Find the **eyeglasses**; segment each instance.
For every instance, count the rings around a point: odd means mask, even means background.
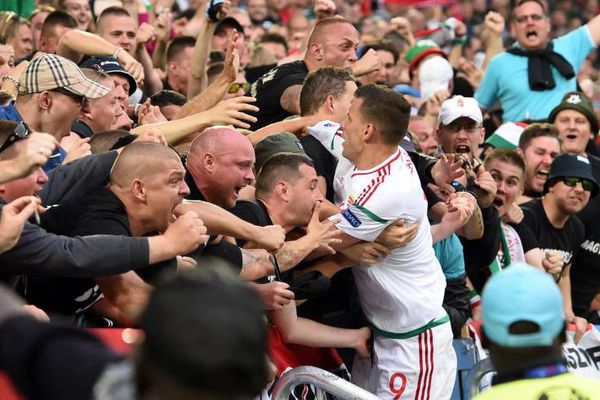
[[[31,131],[27,124],[24,122],[19,122],[16,126],[13,131],[2,145],[0,148],[0,153],[1,153],[11,146],[14,143],[18,141],[26,138],[30,135]]]
[[[85,104],[87,99],[83,96],[78,95],[67,90],[62,88],[57,88],[50,91],[55,92],[71,98],[72,99],[81,106],[83,107]]]
[[[473,133],[480,129],[482,127],[478,124],[467,124],[451,123],[443,127],[445,129],[452,133],[457,133],[462,129],[469,133]]]
[[[241,89],[239,88],[243,89],[244,92],[247,92],[251,86],[250,83],[245,82],[241,83],[235,83],[235,82],[231,84],[228,91],[229,94],[234,94],[236,93]]]
[[[595,187],[595,183],[590,180],[584,178],[574,177],[563,177],[562,182],[566,185],[572,188],[575,188],[580,182],[582,186],[582,187],[584,191],[592,191]]]
[[[529,15],[519,16],[514,18],[514,21],[519,24],[522,24],[527,22],[530,17],[533,22],[538,22],[544,20],[546,17],[544,15],[538,14],[531,14],[533,15]]]

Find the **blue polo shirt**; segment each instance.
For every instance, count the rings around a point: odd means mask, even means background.
[[[59,146],[53,154],[49,158],[47,162],[43,167],[43,171],[47,172],[62,164],[67,154],[63,148]],[[8,106],[0,107],[0,120],[7,120],[12,121],[19,122],[23,121],[23,119],[16,109],[15,105],[11,102]]]
[[[565,93],[576,90],[576,77],[567,80],[552,66],[552,72],[556,85],[552,90],[536,91],[530,90],[528,76],[528,58],[503,52],[492,58],[482,80],[481,84],[475,94],[475,98],[483,108],[489,108],[499,99],[502,105],[504,122],[512,121],[514,122],[526,119],[546,119],[553,108],[559,104]],[[577,74],[588,54],[596,47],[592,40],[587,26],[583,26],[553,41],[554,51],[562,55],[571,65]]]

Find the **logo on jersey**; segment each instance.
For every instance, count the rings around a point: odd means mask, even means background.
[[[358,217],[348,208],[349,209],[347,209],[341,213],[342,215],[350,224],[352,226],[355,228],[359,227],[362,223]]]

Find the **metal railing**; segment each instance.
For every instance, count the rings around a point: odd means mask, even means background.
[[[326,398],[322,392],[328,393],[341,399],[366,400],[377,400],[380,398],[373,394],[327,371],[315,367],[307,366],[301,366],[290,370],[280,377],[275,386],[272,396],[272,400],[288,400],[291,392],[298,385],[305,384],[314,386],[317,390],[317,398]]]

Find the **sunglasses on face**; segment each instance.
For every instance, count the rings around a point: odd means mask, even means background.
[[[572,188],[575,188],[580,182],[582,185],[582,187],[584,191],[591,191],[594,189],[595,185],[593,182],[587,179],[575,177],[563,177],[562,180],[564,184]]]
[[[86,101],[86,97],[78,95],[67,90],[61,88],[57,88],[50,91],[58,93],[71,98],[71,99],[82,106],[84,105]]]
[[[236,93],[241,89],[239,88],[243,89],[244,93],[248,91],[250,87],[250,83],[244,82],[242,83],[232,83],[229,88],[228,93],[230,94],[234,94]]]
[[[1,153],[11,146],[14,143],[18,141],[26,138],[30,135],[31,131],[27,124],[24,122],[20,122],[14,129],[13,131],[2,145],[0,148],[0,153]]]

